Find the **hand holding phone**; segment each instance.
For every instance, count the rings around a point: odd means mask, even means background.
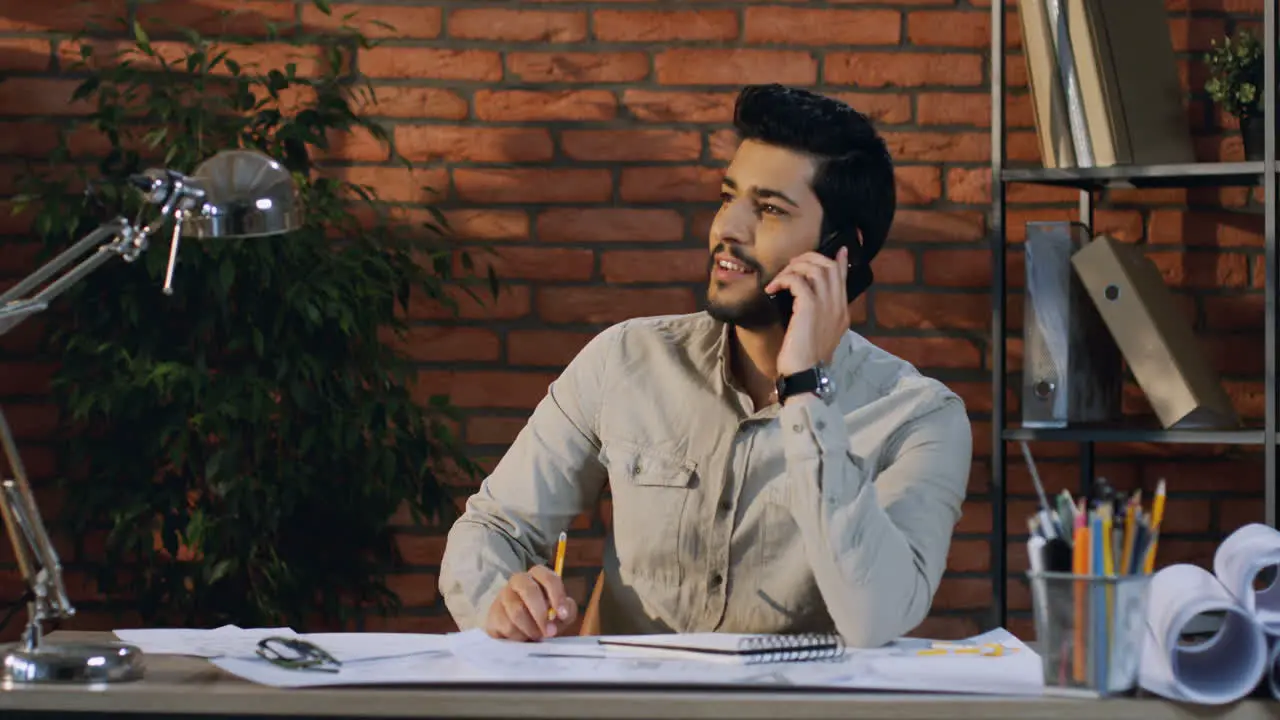
[[[819,252],[805,253],[795,258],[765,286],[765,292],[774,297],[774,303],[791,305],[791,311],[785,326],[786,332],[777,360],[778,376],[786,376],[807,370],[820,363],[829,363],[850,324],[848,308],[848,289],[850,272],[847,246],[837,247],[833,257]],[[789,293],[780,302],[777,297],[784,292]]]
[[[794,311],[795,298],[791,291],[784,288],[769,295],[784,329],[788,327]],[[835,235],[828,235],[815,251],[831,259],[836,259],[837,255],[843,246],[837,239]],[[848,297],[853,297],[857,294],[846,284],[846,292]],[[850,273],[848,277],[852,278],[854,274]]]

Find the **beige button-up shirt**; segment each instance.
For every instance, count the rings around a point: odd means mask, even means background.
[[[462,629],[479,626],[509,576],[551,558],[558,535],[577,515],[593,507],[607,482],[613,497],[613,529],[605,547],[600,617],[601,633],[838,631],[853,646],[878,646],[914,629],[927,615],[945,567],[950,542],[966,490],[972,451],[971,428],[961,399],[941,384],[851,331],[846,334],[828,371],[837,391],[830,405],[809,396],[758,409],[732,380],[729,365],[729,328],[704,313],[633,319],[610,327],[592,340],[556,380],[510,448],[451,529],[441,567],[440,588],[451,614]]]

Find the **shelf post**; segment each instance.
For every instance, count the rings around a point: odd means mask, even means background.
[[[991,246],[992,271],[991,368],[993,401],[991,417],[991,481],[989,493],[992,523],[990,541],[994,626],[1007,628],[1007,548],[1006,445],[1003,435],[1006,424],[1006,340],[1005,335],[1006,265],[1005,190],[1002,174],[1005,163],[1005,2],[1001,0],[991,3],[991,127],[991,227],[988,235]]]
[[[1264,472],[1265,494],[1264,504],[1267,524],[1276,528],[1278,507],[1275,483],[1276,477],[1277,430],[1276,331],[1276,139],[1275,135],[1276,111],[1276,34],[1277,6],[1280,0],[1264,0],[1264,155],[1263,172],[1265,217],[1264,242],[1265,289],[1264,390]]]

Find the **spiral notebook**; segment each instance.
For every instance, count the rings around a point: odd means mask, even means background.
[[[845,651],[842,637],[834,633],[757,634],[713,633],[682,633],[673,634],[601,636],[598,644],[609,647],[610,651],[619,650],[630,656],[658,658],[667,657],[679,657],[740,664],[783,662],[797,662],[839,659]]]

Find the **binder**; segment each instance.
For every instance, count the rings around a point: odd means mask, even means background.
[[[1227,429],[1239,427],[1240,421],[1220,380],[1154,263],[1134,247],[1101,234],[1073,256],[1072,264],[1120,349],[1133,374],[1165,429]]]

